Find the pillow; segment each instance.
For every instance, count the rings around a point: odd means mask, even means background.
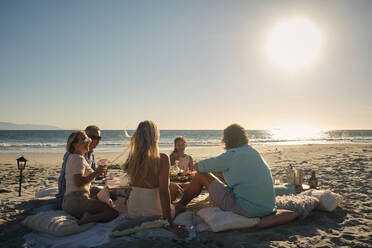
[[[276,199],[276,204],[278,209],[282,209],[291,210],[299,214],[300,218],[302,219],[306,217],[310,212],[318,206],[319,202],[320,201],[316,198],[311,196],[301,195],[287,195],[283,196],[277,196]]]
[[[297,213],[290,210],[278,209],[276,213],[269,216],[267,216],[263,217],[259,223],[258,222],[257,228],[266,228],[278,225],[284,224],[290,222],[298,217],[298,215]]]
[[[35,198],[51,197],[55,197],[55,196],[58,192],[58,188],[50,188],[42,190],[41,190],[37,192],[35,192]]]
[[[35,215],[29,216],[22,222],[23,225],[33,230],[41,232],[48,233],[55,236],[64,236],[73,234],[85,231],[95,225],[95,223],[90,223],[82,225],[77,225],[77,219],[63,211],[48,211],[44,212],[41,212]]]
[[[149,216],[151,217],[146,217],[138,218],[130,220],[127,220],[119,225],[113,229],[112,233],[109,235],[111,238],[115,237],[119,237],[132,234],[133,233],[148,229],[159,228],[169,226],[169,225],[168,221],[158,216]]]
[[[341,195],[334,193],[329,190],[312,190],[306,191],[300,194],[310,196],[315,197],[320,200],[320,202],[317,208],[317,209],[330,212],[334,210],[340,203],[343,199]]]
[[[208,207],[200,210],[197,213],[211,228],[213,232],[217,232],[229,230],[233,229],[237,229],[248,228],[256,226],[259,222],[261,218],[248,218],[234,213],[230,211],[224,211],[216,207]]]

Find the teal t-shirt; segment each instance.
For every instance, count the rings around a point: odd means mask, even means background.
[[[238,204],[250,214],[256,216],[264,216],[269,215],[276,211],[275,194],[271,172],[269,168],[260,153],[247,144],[241,147],[230,149],[219,156],[199,161],[198,166],[200,172],[222,172],[226,182],[233,191]]]

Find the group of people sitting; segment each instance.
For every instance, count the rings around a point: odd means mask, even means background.
[[[233,124],[224,129],[222,138],[226,151],[218,156],[202,160],[194,164],[191,156],[185,154],[186,140],[180,136],[175,139],[175,150],[169,155],[159,152],[158,144],[160,133],[155,123],[151,121],[142,121],[130,138],[129,156],[121,167],[130,178],[132,188],[126,202],[124,208],[130,218],[153,216],[161,216],[171,223],[177,214],[185,211],[189,202],[200,194],[203,188],[207,189],[214,204],[223,210],[230,211],[248,217],[261,217],[270,215],[276,212],[275,195],[271,171],[260,154],[248,144],[248,135],[244,128],[237,124]],[[61,208],[70,214],[80,219],[79,224],[94,222],[104,222],[109,221],[117,217],[119,213],[110,205],[97,199],[98,190],[90,184],[95,180],[99,180],[105,177],[106,170],[104,166],[96,165],[93,151],[101,140],[100,129],[95,126],[89,126],[83,131],[73,132],[68,138],[59,181],[59,191],[57,195]],[[174,183],[170,183],[169,167],[177,162],[178,166],[185,170],[193,170],[197,172],[190,183],[184,189]],[[175,205],[171,203],[180,192],[183,196]]]

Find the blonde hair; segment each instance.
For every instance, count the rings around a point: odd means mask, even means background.
[[[241,125],[237,124],[232,124],[223,130],[223,135],[222,140],[225,144],[225,148],[226,150],[243,146],[243,145],[248,144],[249,138],[248,140],[248,135],[246,131]]]
[[[160,133],[156,125],[153,121],[148,120],[140,122],[135,132],[130,138],[130,148],[129,155],[126,161],[122,166],[123,170],[128,173],[132,180],[132,182],[137,181],[141,181],[145,179],[148,175],[153,174],[158,174],[160,165],[160,155],[158,146],[158,142],[160,135]]]
[[[79,137],[83,138],[87,135],[86,134],[84,131],[80,130],[79,131],[75,131],[70,134],[67,141],[66,147],[66,151],[70,153],[74,153],[75,148],[74,145],[75,144],[79,141]]]

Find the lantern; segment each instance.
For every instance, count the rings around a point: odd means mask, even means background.
[[[20,171],[19,184],[19,196],[21,196],[21,190],[22,178],[22,173],[24,168],[25,170],[27,159],[25,159],[22,155],[21,157],[17,159],[17,166]]]

